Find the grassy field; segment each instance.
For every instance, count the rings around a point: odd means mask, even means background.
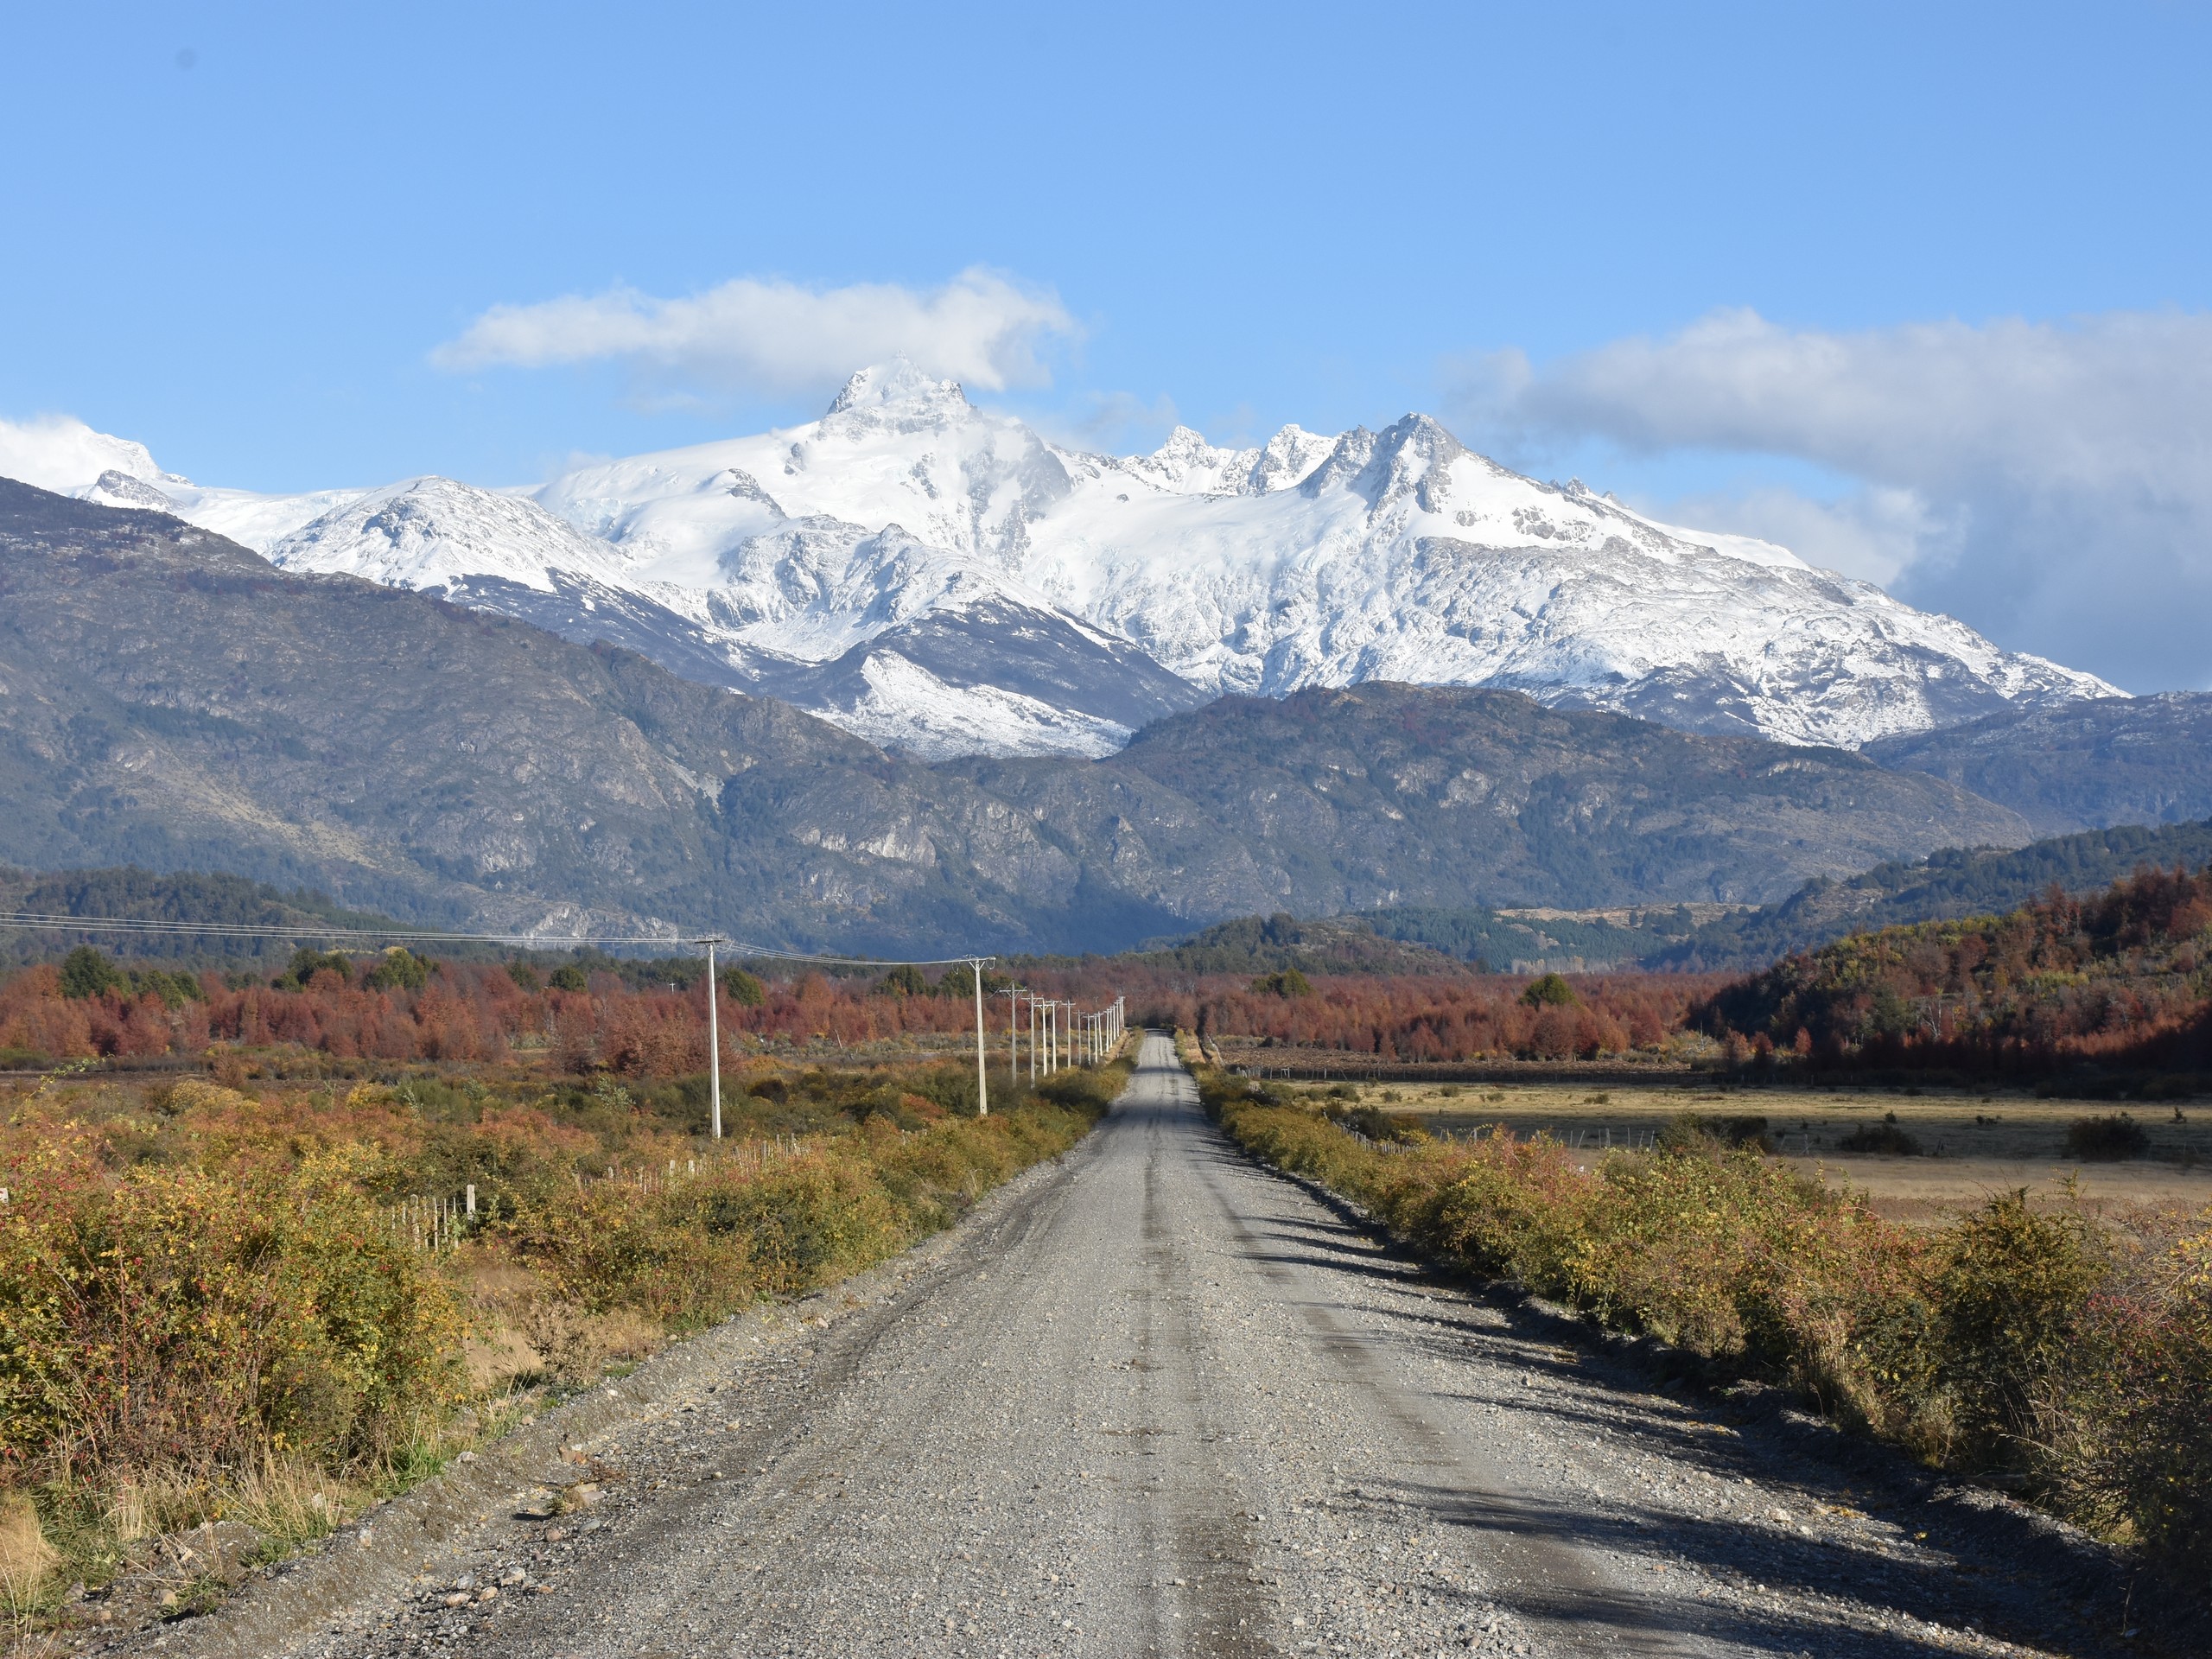
[[[1865,1191],[1878,1211],[1894,1219],[1933,1223],[1981,1204],[1996,1192],[2027,1187],[2032,1201],[2048,1205],[2065,1200],[2069,1184],[2098,1212],[2116,1212],[2135,1205],[2191,1211],[2212,1204],[2212,1106],[2044,1099],[2024,1095],[1736,1087],[1682,1078],[1666,1083],[1585,1086],[1554,1081],[1483,1084],[1352,1084],[1362,1103],[1416,1115],[1433,1133],[1465,1137],[1488,1123],[1504,1123],[1520,1138],[1546,1132],[1578,1151],[1644,1143],[1683,1114],[1716,1119],[1762,1118],[1777,1155],[1830,1183]],[[2107,1160],[2070,1156],[2066,1141],[2071,1124],[2127,1112],[2148,1138],[2148,1156]],[[1915,1156],[1844,1150],[1855,1131],[1879,1134],[1886,1124],[1918,1145]],[[1330,1085],[1269,1084],[1293,1097],[1326,1099]]]

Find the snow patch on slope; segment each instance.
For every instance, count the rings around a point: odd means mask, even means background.
[[[1100,758],[1120,751],[1134,734],[1131,728],[994,686],[950,684],[894,651],[868,656],[862,671],[867,690],[849,702],[823,706],[818,713],[864,740],[933,761],[976,754],[1009,756],[1068,754]]]

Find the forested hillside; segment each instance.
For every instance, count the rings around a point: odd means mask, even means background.
[[[320,893],[302,887],[287,892],[235,875],[186,871],[158,874],[137,868],[123,868],[39,873],[0,868],[0,911],[43,915],[121,918],[158,923],[298,930],[286,936],[217,938],[197,932],[134,931],[106,943],[124,944],[133,957],[212,963],[289,956],[300,940],[317,937],[320,930],[374,928],[394,925],[391,918],[376,913],[346,910]],[[74,944],[99,940],[103,936],[79,930],[28,927],[0,929],[0,961],[31,963],[54,958]]]
[[[2055,837],[2018,849],[1946,849],[1919,861],[1890,861],[1846,880],[1815,880],[1779,903],[1718,918],[1642,955],[1641,966],[1694,969],[1756,967],[1851,932],[2010,911],[2056,888],[2081,895],[2107,886],[2143,867],[2200,868],[2212,861],[2212,820],[2155,828],[2126,826]]]
[[[1944,1066],[1978,1071],[2037,1071],[2082,1062],[2118,1066],[2200,1070],[2212,1062],[2212,874],[2149,868],[2086,898],[2057,893],[2000,915],[1859,933],[1784,961],[1719,990],[1690,1017],[1713,1034],[1738,1033],[1816,1065]]]

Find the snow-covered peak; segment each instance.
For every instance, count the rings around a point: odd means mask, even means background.
[[[1193,428],[1178,423],[1160,448],[1149,454],[1124,459],[1112,464],[1159,489],[1177,495],[1259,495],[1297,485],[1327,458],[1338,440],[1306,432],[1294,424],[1280,429],[1264,447],[1232,449],[1214,446]]]
[[[1302,482],[1327,456],[1337,442],[1332,436],[1308,432],[1294,423],[1281,428],[1256,454],[1248,474],[1248,492],[1256,494],[1292,487]]]
[[[1157,450],[1147,455],[1130,458],[1122,463],[1126,469],[1155,487],[1174,494],[1237,493],[1257,455],[1257,451],[1225,449],[1211,445],[1201,433],[1185,425],[1177,424]]]
[[[169,495],[138,476],[116,468],[104,471],[89,488],[81,491],[82,499],[101,505],[129,509],[145,509],[174,514],[176,504]]]
[[[369,493],[334,509],[278,541],[266,554],[272,563],[294,571],[350,575],[382,584],[418,589],[447,589],[471,579],[503,579],[544,594],[555,591],[556,572],[619,584],[623,576],[621,558],[603,543],[585,537],[533,502],[432,475]]]
[[[1088,664],[1064,709],[1124,725],[1160,708],[1166,670],[1198,694],[1287,692],[1372,680],[1514,687],[1549,701],[1617,709],[1680,727],[1847,746],[1972,718],[1996,707],[2119,695],[2101,680],[1997,646],[1953,619],[1926,614],[1756,539],[1684,530],[1646,518],[1579,484],[1543,484],[1471,452],[1427,416],[1327,436],[1287,426],[1258,448],[1225,448],[1179,425],[1152,454],[1115,458],[1059,448],[1020,420],[969,404],[959,386],[896,360],[857,373],[820,421],[658,454],[577,465],[533,492],[494,493],[431,478],[375,491],[279,498],[204,488],[158,473],[143,450],[77,427],[60,444],[79,492],[121,505],[167,499],[182,517],[241,540],[296,569],[338,570],[508,609],[583,638],[617,637],[712,683],[797,688],[789,674],[850,675],[850,652],[936,652],[929,673],[987,702],[1000,690],[1037,700],[1070,653]],[[871,738],[895,741],[904,681],[893,674],[838,693],[791,690],[802,706],[865,723]],[[950,731],[941,711],[913,715],[920,731]]]
[[[1376,435],[1370,446],[1341,446],[1313,476],[1348,471],[1357,448],[1364,448],[1367,458],[1344,481],[1349,488],[1368,499],[1371,510],[1379,512],[1412,495],[1425,512],[1439,512],[1450,493],[1449,482],[1455,462],[1477,460],[1441,425],[1426,415],[1409,414]]]
[[[863,367],[851,375],[826,412],[832,415],[862,407],[878,407],[893,403],[918,399],[933,402],[967,401],[959,382],[930,376],[901,354],[882,364]]]
[[[920,405],[922,409],[907,412],[957,418],[960,411],[973,411],[958,381],[932,378],[900,355],[884,364],[865,367],[852,375],[830,406],[824,419],[857,412],[886,410],[899,405]]]

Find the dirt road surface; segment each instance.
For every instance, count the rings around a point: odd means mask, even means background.
[[[486,1659],[612,1659],[613,1656],[1866,1655],[2103,1651],[2064,1576],[2070,1547],[2013,1510],[1936,1488],[1901,1462],[1775,1408],[1657,1390],[1652,1372],[1541,1312],[1437,1283],[1304,1188],[1250,1165],[1207,1123],[1166,1039],[1147,1037],[1134,1084],[1097,1132],[891,1298],[849,1312],[795,1348],[763,1350],[683,1404],[605,1433],[562,1466],[606,1496],[550,1520],[499,1516],[426,1567],[404,1599],[360,1607],[300,1649],[334,1656],[460,1652]]]

